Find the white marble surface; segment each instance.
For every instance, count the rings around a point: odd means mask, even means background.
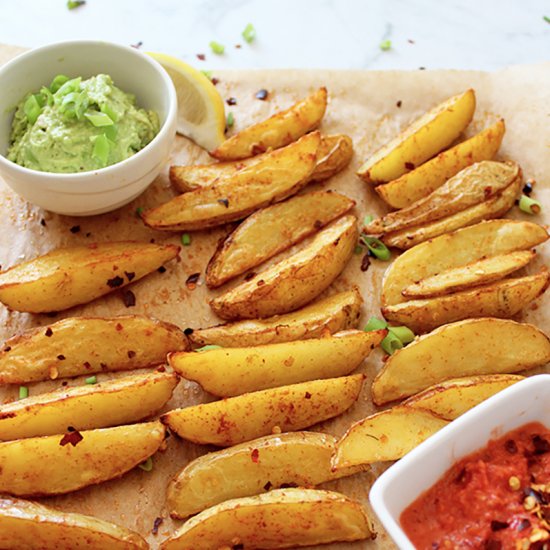
[[[181,0],[88,0],[85,6],[69,11],[64,0],[0,0],[0,42],[32,47],[59,40],[80,38],[109,40],[127,44],[142,42],[145,50],[170,52],[202,68],[326,68],[379,69],[466,68],[490,70],[512,64],[550,60],[550,24],[543,20],[543,15],[550,16],[550,5],[547,0]],[[251,45],[244,43],[240,34],[249,21],[257,28],[257,40]],[[211,54],[208,44],[213,39],[227,46],[223,57]],[[384,38],[392,40],[392,49],[385,53],[378,46]],[[196,53],[206,53],[206,61],[197,60]],[[234,44],[242,44],[242,48],[236,49]]]

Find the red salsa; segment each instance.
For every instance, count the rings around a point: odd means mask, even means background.
[[[400,519],[404,531],[417,549],[437,550],[463,548],[494,550],[550,550],[550,431],[540,423],[529,423],[495,440],[491,440],[486,447],[458,461],[438,482],[404,510]]]

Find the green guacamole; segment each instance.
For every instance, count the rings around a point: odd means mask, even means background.
[[[13,121],[7,158],[20,165],[35,170],[56,173],[74,173],[95,170],[112,165],[130,157],[147,145],[159,131],[159,122],[157,114],[137,107],[135,97],[131,94],[124,92],[115,86],[110,76],[100,74],[85,80],[80,78],[69,79],[62,75],[57,75],[49,87],[43,87],[39,92],[29,94],[17,105]]]

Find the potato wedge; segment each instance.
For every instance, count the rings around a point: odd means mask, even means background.
[[[337,220],[317,234],[305,248],[261,272],[248,281],[244,282],[212,300],[210,304],[215,313],[222,318],[229,320],[259,318],[290,312],[303,306],[312,300],[325,290],[342,271],[352,255],[358,239],[357,221],[354,216],[348,215]]]
[[[548,234],[542,226],[529,222],[506,220],[491,220],[468,227],[434,238],[407,251],[397,258],[386,271],[382,287],[382,304],[387,306],[405,301],[402,291],[412,284],[447,270],[463,266],[485,258],[509,253],[514,251],[530,249],[548,239]]]
[[[327,333],[333,334],[339,331],[357,327],[360,315],[360,310],[363,300],[356,286],[353,290],[338,293],[313,303],[295,312],[264,319],[247,320],[224,324],[204,329],[194,330],[189,336],[190,341],[196,346],[202,346],[210,344],[219,345],[223,347],[245,347],[313,338],[317,338]]]
[[[382,461],[398,460],[436,432],[448,424],[446,420],[437,416],[430,411],[401,405],[370,416],[353,424],[337,443],[335,453],[332,460],[332,467],[337,470],[354,466]]]
[[[328,135],[322,137],[320,146],[317,153],[317,161],[316,166],[310,178],[311,182],[320,182],[330,178],[344,169],[350,162],[353,155],[353,144],[352,140],[349,136],[342,134]]]
[[[408,298],[426,298],[449,294],[453,292],[496,281],[526,266],[537,255],[533,249],[525,251],[517,251],[506,254],[494,256],[473,262],[464,266],[445,270],[436,275],[423,279],[403,289],[402,294]]]
[[[430,333],[420,337],[404,348],[391,355],[375,378],[372,385],[372,397],[375,404],[381,405],[413,395],[445,380],[480,375],[507,374],[518,372],[544,365],[550,361],[550,340],[543,332],[533,325],[495,318],[467,319],[466,320],[442,326]]]
[[[173,373],[154,372],[120,378],[96,384],[65,388],[52,392],[30,397],[0,406],[0,441],[58,434],[63,434],[70,425],[77,430],[86,430],[114,426],[139,421],[150,416],[159,410],[170,398],[178,382],[178,376]]]
[[[449,380],[442,382],[423,391],[411,397],[402,403],[407,406],[427,410],[447,420],[454,420],[467,411],[502,390],[524,379],[523,376],[507,374],[489,374]]]
[[[469,139],[445,151],[411,171],[390,182],[376,187],[376,191],[384,201],[392,207],[398,209],[405,208],[431,193],[441,186],[449,179],[465,168],[475,163],[485,160],[491,160],[496,154],[501,144],[505,131],[505,124],[503,118]]]
[[[412,123],[403,132],[379,149],[362,165],[357,173],[364,181],[371,183],[389,182],[414,169],[450,145],[468,125],[474,114],[476,100],[474,90],[470,89],[463,93],[452,97],[430,110]]]
[[[64,319],[50,325],[31,329],[9,339],[2,346],[0,352],[0,384],[22,384],[44,380],[78,376],[81,375],[151,367],[165,362],[166,356],[170,351],[183,351],[189,346],[179,327],[143,316],[121,316],[110,318],[74,317]]]
[[[37,503],[3,496],[0,500],[0,548],[26,550],[73,550],[79,548],[84,548],[91,550],[149,550],[149,545],[140,535],[121,526],[90,516],[80,514],[63,512],[47,507]]]
[[[121,476],[155,453],[164,441],[165,429],[161,422],[154,422],[79,432],[70,430],[66,434],[24,439],[0,443],[0,492],[18,496],[44,496],[68,493],[90,485],[96,484]]]
[[[212,151],[210,155],[219,160],[237,160],[253,156],[271,149],[276,149],[288,145],[317,127],[324,116],[327,104],[327,89],[322,87],[304,99],[298,102],[288,109],[280,112],[261,122],[244,129],[223,142],[216,150]]]
[[[392,323],[405,325],[416,333],[424,333],[444,324],[469,318],[488,317],[509,318],[516,314],[528,304],[544,293],[550,282],[550,273],[545,269],[536,274],[518,278],[508,279],[443,296],[424,299],[412,300],[407,302],[383,307],[382,312],[385,318]]]
[[[236,397],[171,411],[161,416],[161,421],[181,437],[196,443],[230,446],[270,434],[279,430],[283,432],[300,430],[343,413],[357,400],[365,375],[359,374],[345,377],[313,381],[255,392]]]
[[[332,435],[312,432],[295,432],[268,436],[246,443],[204,455],[192,461],[170,482],[167,492],[167,506],[172,517],[184,519],[189,516],[227,500],[260,494],[289,484],[302,487],[310,487],[368,469],[366,465],[332,472],[330,463],[336,440]]]
[[[355,370],[387,334],[386,330],[367,332],[356,330],[350,330],[327,337],[243,348],[214,349],[202,352],[179,352],[168,355],[168,360],[171,367],[185,378],[199,383],[208,392],[219,397],[231,397],[251,392],[314,380],[332,378],[348,375]]]
[[[209,288],[215,288],[296,244],[348,211],[355,206],[355,201],[341,194],[330,191],[320,191],[292,197],[285,201],[262,209],[251,215],[232,232],[219,246],[206,268],[206,282]]]
[[[237,172],[232,177],[223,179],[216,185],[200,188],[178,196],[166,203],[142,213],[144,223],[153,229],[170,231],[193,230],[213,227],[241,219],[258,209],[273,203],[281,201],[297,192],[307,184],[315,166],[317,150],[319,146],[320,136],[318,132],[313,132],[282,149],[268,154],[261,162]]]
[[[190,519],[170,538],[160,545],[161,550],[211,550],[215,548],[293,548],[342,541],[351,542],[373,536],[372,526],[362,506],[358,503],[339,493],[308,489],[280,489],[256,496],[231,500],[215,506]]]
[[[129,241],[125,242],[100,243],[83,246],[58,249],[45,255],[17,265],[0,273],[0,301],[13,310],[35,313],[59,311],[90,301],[122,287],[147,275],[178,255],[180,248],[174,245],[163,245]]]

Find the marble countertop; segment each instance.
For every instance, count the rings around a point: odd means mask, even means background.
[[[0,0],[0,42],[30,47],[67,39],[102,39],[127,44],[141,43],[144,50],[159,51],[178,56],[200,68],[308,68],[387,69],[449,68],[491,70],[513,64],[550,60],[550,23],[543,18],[550,15],[548,0],[363,0],[87,0],[86,4],[74,10],[67,10],[66,0]],[[252,23],[258,34],[252,45],[245,43],[240,34],[248,22]],[[208,45],[213,39],[226,47],[222,56],[213,54]],[[382,52],[380,45],[385,40],[391,40],[391,49]],[[197,54],[205,54],[205,60],[198,59]]]

